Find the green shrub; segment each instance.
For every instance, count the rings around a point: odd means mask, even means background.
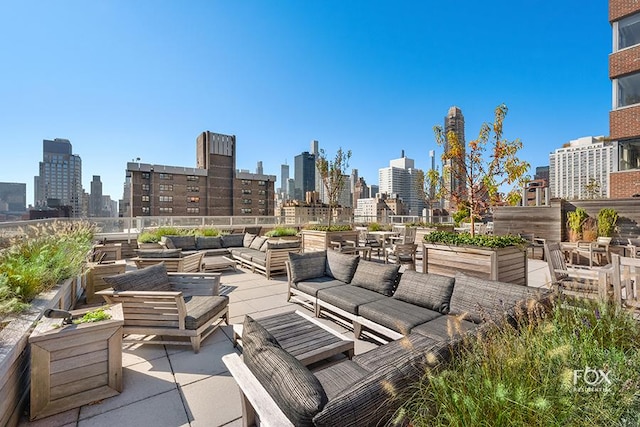
[[[583,208],[578,207],[575,211],[567,213],[567,224],[570,230],[576,233],[580,233],[582,230],[582,226],[584,222],[589,216]]]
[[[296,236],[299,232],[294,228],[278,226],[264,234],[267,237],[275,237],[292,236]]]
[[[604,208],[599,211],[597,219],[598,236],[607,237],[612,237],[618,219],[618,215],[615,209],[609,208]]]
[[[523,325],[517,330],[511,327],[490,329],[482,338],[470,339],[444,368],[437,372],[427,372],[421,381],[409,390],[410,397],[398,413],[398,419],[408,420],[408,425],[416,426],[580,426],[639,425],[640,419],[640,325],[627,314],[619,312],[612,306],[600,305],[587,301],[575,301],[571,307],[557,305],[550,315],[538,324]],[[584,372],[590,368],[597,371],[590,371],[585,381]]]
[[[332,232],[335,231],[351,231],[352,227],[349,225],[330,225],[332,226],[317,224],[309,224],[304,227],[305,230],[326,231]]]
[[[518,236],[510,235],[477,235],[472,237],[469,233],[459,233],[444,231],[434,231],[424,236],[424,241],[431,243],[437,243],[458,246],[476,246],[494,248],[501,248],[511,246],[521,246],[526,244],[526,240]]]
[[[170,227],[164,226],[166,227],[160,227],[156,229],[152,229],[146,230],[139,235],[137,240],[141,243],[156,243],[160,241],[162,236],[177,235],[183,236],[187,235],[202,236],[216,236],[220,235],[220,231],[215,228],[186,228]]]

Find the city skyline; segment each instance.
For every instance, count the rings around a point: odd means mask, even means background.
[[[33,203],[33,184],[44,139],[67,138],[83,161],[83,187],[88,191],[92,175],[101,175],[104,194],[121,199],[127,163],[139,157],[144,163],[195,167],[194,139],[204,130],[236,135],[238,141],[237,168],[254,171],[258,161],[263,161],[264,173],[280,177],[280,164],[289,163],[315,139],[330,156],[341,146],[354,152],[350,163],[369,184],[377,184],[377,172],[403,151],[422,169],[430,167],[429,149],[440,155],[431,130],[454,105],[464,111],[467,141],[475,138],[482,122],[492,120],[494,107],[504,102],[510,109],[505,124],[506,138],[524,141],[522,157],[530,162],[532,177],[536,166],[547,165],[549,154],[566,142],[585,136],[608,135],[608,113],[611,108],[611,84],[608,78],[607,58],[611,50],[611,28],[607,20],[607,2],[564,1],[552,4],[521,5],[499,0],[490,11],[475,2],[436,5],[411,2],[399,5],[384,1],[364,2],[279,3],[278,9],[262,2],[135,2],[65,2],[63,6],[29,1],[2,5],[2,51],[9,66],[0,71],[0,93],[5,102],[0,107],[1,145],[7,154],[0,161],[0,181],[27,183],[27,203]],[[580,26],[566,26],[568,15]]]

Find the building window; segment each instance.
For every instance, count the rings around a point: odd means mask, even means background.
[[[622,19],[617,23],[618,29],[618,36],[617,40],[618,44],[617,49],[620,50],[640,43],[640,14],[635,14]]]
[[[186,210],[187,213],[194,214],[198,214],[200,211],[199,207],[187,207]]]
[[[150,173],[148,172],[143,172],[141,173],[142,179],[150,179]]]
[[[243,204],[251,204],[252,202],[252,200],[250,199],[243,199]]]
[[[159,201],[162,202],[172,202],[173,200],[173,196],[161,196],[163,195],[159,196]]]
[[[266,210],[264,209],[259,209],[259,213],[262,215],[266,214]]]
[[[187,191],[190,192],[199,192],[199,186],[187,186]]]
[[[162,173],[159,174],[159,179],[164,180],[172,180],[173,178],[172,174]]]
[[[265,205],[265,200],[259,200],[258,203],[260,205]]]
[[[619,171],[640,169],[640,139],[635,139],[633,140],[623,141],[619,142]]]
[[[266,186],[266,181],[260,180],[258,182],[259,187],[260,186]]]
[[[149,202],[150,200],[150,196],[148,195],[143,195],[142,198],[142,202]]]
[[[266,191],[264,190],[259,190],[258,193],[260,195],[265,195],[266,193]]]
[[[173,208],[171,207],[160,207],[159,209],[159,213],[164,214],[168,214],[173,212]]]
[[[161,192],[162,191],[173,191],[173,185],[171,184],[160,184],[159,188]]]
[[[246,214],[250,214],[252,213],[252,209],[250,208],[242,208],[241,211],[241,213]]]
[[[186,181],[193,181],[197,182],[199,179],[199,177],[194,175],[187,175],[186,179],[188,180]]]
[[[640,103],[640,73],[636,73],[615,79],[614,82],[617,88],[616,92],[617,96],[616,105],[619,108]]]
[[[187,200],[188,203],[199,203],[200,199],[198,196],[194,196],[192,197],[188,197]]]
[[[252,190],[250,189],[243,189],[242,192],[242,194],[251,194],[252,192]]]
[[[150,212],[150,207],[148,206],[143,206],[142,209],[142,213],[145,214],[149,214]]]
[[[148,184],[142,184],[142,190],[145,191],[149,191],[150,189],[150,185]]]
[[[251,181],[249,180],[242,180],[242,185],[251,185]]]

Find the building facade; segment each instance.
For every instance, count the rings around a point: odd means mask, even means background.
[[[102,183],[99,175],[94,175],[92,180],[90,184],[90,192],[88,206],[88,216],[93,217],[99,217],[106,216],[103,211],[103,206]]]
[[[611,186],[610,197],[615,198],[640,197],[640,63],[638,59],[640,55],[640,3],[634,0],[609,0],[609,20],[612,26],[613,38],[612,52],[609,56],[609,74],[612,84],[612,109],[609,114],[610,130],[610,137],[616,144],[616,171],[611,174],[610,181]]]
[[[465,199],[466,190],[465,169],[464,162],[447,159],[443,166],[443,183],[445,190],[444,201],[445,209],[455,208],[455,199]],[[461,159],[464,159],[466,149],[465,132],[465,124],[464,117],[459,107],[451,106],[444,120],[445,143],[444,150],[447,153],[450,149],[447,135],[451,132],[454,133],[462,148],[462,152]]]
[[[235,136],[219,134],[207,131],[200,134],[196,140],[196,168],[136,163],[132,162],[128,163],[123,201],[133,208],[127,214],[135,216],[265,216],[274,214],[275,187],[275,176],[236,171],[235,166],[236,153]]]
[[[406,157],[403,150],[401,154],[401,158],[392,160],[389,167],[379,169],[379,192],[388,195],[390,199],[394,199],[396,195],[403,201],[404,212],[396,213],[399,215],[422,216],[422,211],[424,207],[424,202],[420,196],[418,189],[418,176],[419,170],[415,168],[415,164],[414,160]]]
[[[72,145],[69,140],[57,138],[53,140],[43,140],[43,161],[39,163],[39,175],[34,178],[34,206],[39,207],[46,207],[50,205],[63,206],[70,206],[72,217],[82,216],[82,200],[83,196],[82,181],[82,166],[80,156],[72,154]]]
[[[549,156],[550,163],[549,168],[549,185],[551,197],[572,200],[592,198],[609,198],[609,177],[614,168],[615,158],[613,144],[602,137],[584,137],[569,142]]]
[[[12,183],[0,182],[0,212],[22,213],[26,212],[26,183]]]
[[[315,164],[316,158],[314,154],[308,152],[304,152],[294,157],[294,175],[295,185],[293,198],[297,200],[304,200],[306,192],[312,191],[316,191],[316,166]]]

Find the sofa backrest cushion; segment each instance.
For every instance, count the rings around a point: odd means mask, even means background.
[[[220,236],[196,236],[196,246],[197,250],[214,249],[218,249],[222,248],[222,240]]]
[[[243,361],[248,368],[291,422],[296,426],[313,426],[313,417],[322,410],[328,400],[325,391],[316,377],[296,358],[264,336],[264,332],[257,329],[252,330],[243,330]],[[260,336],[253,338],[251,334],[257,334]]]
[[[317,251],[315,252],[311,252],[299,254],[292,252],[288,253],[291,273],[291,282],[296,283],[305,280],[317,278],[321,277],[325,275],[326,251]]]
[[[182,255],[182,251],[181,247],[176,249],[138,249],[137,254],[139,258],[180,258]]]
[[[161,240],[169,250],[170,249],[180,248],[186,251],[192,250],[196,250],[196,241],[194,235],[168,235],[166,236],[162,236]]]
[[[394,264],[383,264],[361,259],[358,264],[354,275],[350,283],[357,286],[380,293],[386,296],[391,296],[395,287],[400,265]]]
[[[334,250],[327,251],[326,260],[325,275],[329,276],[346,283],[350,283],[355,273],[359,260],[359,255],[344,254]]]
[[[445,314],[449,312],[451,296],[454,288],[454,279],[450,277],[428,273],[419,273],[415,271],[407,270],[402,274],[393,298]]]
[[[499,320],[505,316],[510,314],[517,303],[531,299],[538,299],[541,293],[539,289],[515,284],[477,278],[458,272],[455,277],[455,284],[451,298],[450,310],[451,314],[465,315],[465,319],[478,323],[488,320]]]
[[[249,248],[254,239],[255,239],[256,235],[254,234],[249,233],[245,233],[243,237],[243,242],[242,246],[248,248]]]
[[[250,246],[249,246],[251,249],[260,250],[262,246],[267,239],[266,237],[258,236],[256,236],[253,240]]]
[[[165,266],[162,262],[148,267],[133,271],[126,272],[118,275],[104,277],[103,280],[116,291],[166,291],[170,290],[170,286],[167,271]]]
[[[243,247],[244,233],[239,233],[241,234],[231,234],[223,235],[222,238],[222,247],[224,248],[235,247]]]
[[[300,241],[298,240],[286,240],[282,239],[280,240],[268,240],[266,244],[267,244],[267,249],[284,249],[299,248],[300,246]]]

